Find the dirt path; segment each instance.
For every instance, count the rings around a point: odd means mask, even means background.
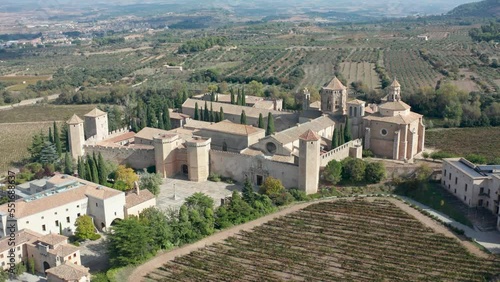
[[[263,217],[250,222],[227,229],[189,245],[184,246],[162,254],[139,266],[133,270],[128,279],[129,282],[143,281],[144,277],[149,273],[160,267],[168,261],[174,260],[177,257],[189,254],[189,253],[226,239],[237,234],[241,231],[248,231],[255,227],[266,223],[277,218],[302,209],[310,205],[322,202],[331,202],[339,199],[327,199],[312,202],[297,204],[272,214]],[[387,200],[394,204],[420,221],[425,225],[433,229],[435,232],[443,234],[448,237],[459,239],[460,243],[471,253],[483,258],[488,258],[489,256],[474,245],[468,241],[459,238],[446,228],[397,199],[387,198]],[[369,200],[378,199],[380,198],[367,198]],[[342,198],[352,200],[353,198]]]

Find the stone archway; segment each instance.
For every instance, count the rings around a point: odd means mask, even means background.
[[[182,173],[185,175],[188,175],[189,170],[188,165],[185,164],[181,166]]]
[[[44,273],[46,273],[46,271],[50,268],[51,268],[49,263],[46,261],[43,262]]]

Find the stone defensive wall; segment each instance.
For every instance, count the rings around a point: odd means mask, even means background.
[[[332,160],[340,161],[350,156],[351,156],[351,148],[355,148],[361,146],[362,144],[362,139],[357,139],[348,142],[336,148],[335,148],[328,152],[321,155],[320,164],[320,168],[326,167],[327,164]]]
[[[86,154],[91,154],[95,152],[96,154],[101,153],[104,159],[112,161],[124,165],[129,165],[135,169],[140,169],[149,167],[155,165],[155,158],[154,149],[119,147],[108,146],[94,145],[84,145],[84,150]]]
[[[287,163],[274,161],[266,159],[264,156],[253,156],[223,151],[211,150],[210,153],[210,172],[218,174],[225,177],[229,177],[239,182],[244,182],[247,176],[253,183],[256,183],[258,177],[262,177],[264,179],[269,176],[279,179],[286,188],[296,188],[298,184],[299,170],[298,165]]]
[[[113,138],[125,133],[129,132],[129,129],[126,127],[124,128],[109,132],[107,137],[105,138],[108,139]],[[95,135],[86,139],[85,142],[89,145],[95,144],[98,142],[99,142],[104,140],[98,140]]]

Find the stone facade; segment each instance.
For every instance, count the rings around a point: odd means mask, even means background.
[[[324,113],[332,113],[336,114],[345,115],[346,113],[347,93],[347,89],[335,76],[331,81],[323,86],[320,92],[321,98],[321,111]]]

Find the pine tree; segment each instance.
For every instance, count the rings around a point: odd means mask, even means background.
[[[248,178],[246,178],[244,184],[243,191],[242,189],[242,194],[244,201],[251,205],[253,205],[255,201],[255,193],[254,193],[252,185]]]
[[[54,137],[53,135],[54,141],[54,142],[58,156],[59,157],[61,156],[62,152],[62,148],[60,139],[60,135],[55,133],[57,133],[60,131],[57,129],[57,125],[55,121],[54,121],[53,125],[53,129]]]
[[[198,104],[196,101],[195,105],[194,114],[194,120],[200,120],[199,110],[198,108]]]
[[[246,115],[244,110],[243,109],[240,117],[240,123],[242,124],[246,124],[244,125],[248,124],[246,122]]]
[[[344,136],[344,140],[346,143],[352,140],[351,126],[349,122],[349,118],[347,116],[346,119]]]
[[[40,154],[39,161],[43,164],[53,164],[59,158],[57,152],[55,145],[47,141],[45,141],[44,145],[40,152]]]
[[[170,117],[170,111],[168,107],[169,106],[165,106],[164,112],[163,115],[163,119],[164,129],[167,130],[171,130],[172,128]]]
[[[260,113],[259,116],[258,123],[258,127],[262,129],[264,129],[264,123],[262,113]]]
[[[52,134],[52,128],[49,128],[48,139],[48,140],[50,143],[54,143],[54,140]]]
[[[209,122],[210,120],[210,114],[207,103],[205,100],[204,113],[203,112],[204,121],[205,121]]]
[[[338,130],[336,129],[334,129],[333,134],[332,140],[331,149],[337,148],[339,146],[338,141],[339,141]]]
[[[235,104],[236,100],[235,102],[235,97],[233,88],[230,89],[231,100],[231,104]]]
[[[275,132],[274,121],[272,114],[269,111],[268,116],[268,121],[266,131],[266,136],[271,135]]]
[[[211,103],[209,120],[211,122],[215,122],[213,108],[213,104]]]
[[[219,118],[220,122],[221,121],[225,120],[224,112],[222,107],[220,107]]]
[[[78,157],[78,177],[82,179],[86,179],[86,174],[85,161],[80,157]]]
[[[107,183],[107,176],[108,174],[106,170],[106,164],[103,158],[101,153],[99,153],[98,156],[98,170],[99,184],[104,185]]]
[[[65,155],[65,166],[64,171],[66,174],[73,175],[74,171],[73,164],[73,160],[71,156],[70,157],[70,153],[66,152]]]

